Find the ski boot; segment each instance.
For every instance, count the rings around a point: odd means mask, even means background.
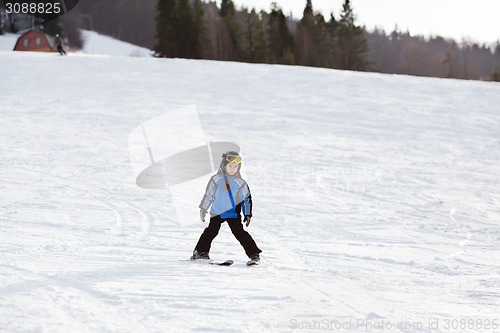
[[[260,263],[260,256],[257,252],[257,254],[255,254],[250,257],[250,261],[247,262],[247,266],[255,265],[259,265]]]
[[[190,259],[191,260],[197,260],[201,259],[208,260],[210,259],[208,252],[198,252],[196,249],[195,251],[194,249],[193,254]]]

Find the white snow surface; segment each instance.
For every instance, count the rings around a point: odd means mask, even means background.
[[[21,34],[5,33],[7,34],[0,35],[0,51],[11,51],[13,50],[20,35]]]
[[[94,31],[82,30],[82,37],[84,41],[83,52],[89,54],[101,54],[117,56],[147,57],[152,56],[153,52],[149,49],[125,42],[116,39],[105,35],[100,34]]]
[[[492,328],[493,320],[500,321],[500,83],[440,79],[298,67],[207,61],[122,57],[75,54],[63,57],[56,54],[0,52],[0,155],[0,332],[289,332],[339,328],[378,331],[389,326],[395,331],[446,332],[450,321],[472,319]],[[139,189],[132,174],[127,147],[128,134],[142,122],[189,104],[195,104],[208,141],[230,141],[240,144],[254,205],[252,222],[248,230],[263,251],[261,266],[247,267],[244,251],[225,224],[211,246],[211,258],[235,260],[233,267],[220,267],[186,261],[206,224],[194,220],[194,227],[181,227],[174,216],[169,191]]]

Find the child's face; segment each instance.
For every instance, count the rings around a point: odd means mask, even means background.
[[[233,175],[237,172],[238,168],[238,164],[234,162],[230,163],[229,162],[226,166],[226,170],[228,174],[232,176]]]

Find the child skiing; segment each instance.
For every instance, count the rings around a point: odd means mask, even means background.
[[[240,173],[242,158],[236,151],[228,151],[222,155],[222,160],[217,174],[211,177],[206,188],[205,194],[199,206],[200,210],[200,217],[203,222],[210,206],[211,206],[210,221],[208,226],[201,235],[190,260],[203,259],[210,259],[209,254],[212,241],[217,235],[223,222],[227,222],[233,234],[243,247],[247,255],[251,259],[247,264],[258,264],[260,260],[260,255],[261,251],[249,233],[243,229],[240,212],[243,211],[244,219],[243,221],[248,228],[252,214],[252,203],[251,194],[248,185],[241,177]]]
[[[56,34],[55,43],[56,48],[60,55],[66,55],[66,53],[64,49],[63,48],[61,39],[59,34]]]

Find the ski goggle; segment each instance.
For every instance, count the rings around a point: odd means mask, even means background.
[[[233,162],[238,164],[242,162],[242,157],[237,155],[227,155],[226,157],[226,161],[230,162],[228,163],[233,163]]]

